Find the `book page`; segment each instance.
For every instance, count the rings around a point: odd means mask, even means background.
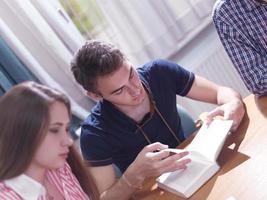
[[[190,196],[215,173],[219,170],[219,166],[215,163],[209,161],[205,159],[201,156],[200,155],[196,155],[195,152],[191,152],[188,156],[192,161],[188,164],[186,169],[182,170],[178,170],[173,172],[165,173],[158,177],[157,181],[160,187],[169,191],[177,194],[180,196],[188,197]]]
[[[196,135],[193,140],[186,148],[186,150],[191,151],[195,151],[199,153],[205,157],[209,160],[215,162],[220,152],[226,138],[232,125],[233,121],[231,120],[219,120],[215,119],[209,125],[203,124],[199,131]]]
[[[194,182],[196,182],[197,178],[202,175],[202,172],[206,170],[212,163],[211,163],[204,161],[193,159],[191,163],[189,165],[188,163],[187,169],[183,170],[178,170],[174,172],[166,173],[162,176],[160,177],[162,182],[169,183],[172,185],[175,185],[176,187],[180,187],[183,188],[179,190],[185,190],[185,188],[186,188]]]

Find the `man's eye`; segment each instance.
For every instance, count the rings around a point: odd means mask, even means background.
[[[120,95],[123,91],[123,89],[119,89],[121,90],[116,91],[115,95]]]

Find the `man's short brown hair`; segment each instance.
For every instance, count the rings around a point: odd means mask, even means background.
[[[78,50],[73,59],[71,63],[71,69],[76,80],[84,89],[91,92],[98,93],[97,88],[97,78],[107,75],[111,74],[121,67],[126,58],[122,52],[116,47],[114,45],[97,40],[89,40]]]

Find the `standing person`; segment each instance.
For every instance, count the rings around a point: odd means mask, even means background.
[[[169,147],[174,148],[184,140],[183,131],[181,127],[179,115],[176,108],[176,94],[194,99],[217,104],[220,105],[207,116],[210,121],[213,116],[220,114],[227,119],[233,119],[235,124],[233,129],[237,128],[244,114],[244,108],[240,95],[231,89],[217,85],[186,70],[175,63],[164,60],[156,60],[148,63],[136,70],[123,53],[113,45],[100,41],[93,40],[85,43],[77,52],[72,63],[72,71],[76,80],[87,92],[88,96],[98,102],[82,125],[81,138],[81,147],[84,158],[90,162],[102,199],[127,199],[141,185],[145,178],[159,175],[165,172],[174,171],[178,169],[185,169],[190,160],[184,157],[188,152],[178,154],[170,156],[167,151],[160,151]],[[123,174],[120,179],[116,180],[112,164],[116,164]]]
[[[71,112],[70,107],[70,103],[67,97],[57,90],[32,82],[25,82],[14,87],[0,98],[0,195],[0,199],[7,200],[49,200],[53,199],[59,200],[63,199],[76,200],[89,200],[87,199],[95,200],[100,199],[92,176],[84,166],[79,154],[75,151],[72,140],[68,132]]]
[[[267,95],[267,0],[218,0],[214,6],[213,20],[221,41],[235,67],[249,91],[257,95]]]

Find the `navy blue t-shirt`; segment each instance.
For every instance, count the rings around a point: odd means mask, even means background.
[[[149,143],[141,132],[138,123],[121,112],[108,101],[104,100],[97,103],[86,120],[82,123],[81,140],[81,148],[84,158],[89,161],[92,166],[103,166],[115,163],[123,173],[134,160],[139,152]],[[162,116],[179,139],[181,141],[185,140],[181,129],[180,120],[176,107],[176,94],[184,96],[189,92],[194,80],[194,74],[186,70],[175,63],[164,60],[155,60],[138,69],[139,76],[143,84],[150,94]],[[175,138],[158,114],[154,113],[151,118],[141,129],[147,136],[151,142],[160,142],[164,144],[168,144],[170,148],[175,148],[179,143]]]

